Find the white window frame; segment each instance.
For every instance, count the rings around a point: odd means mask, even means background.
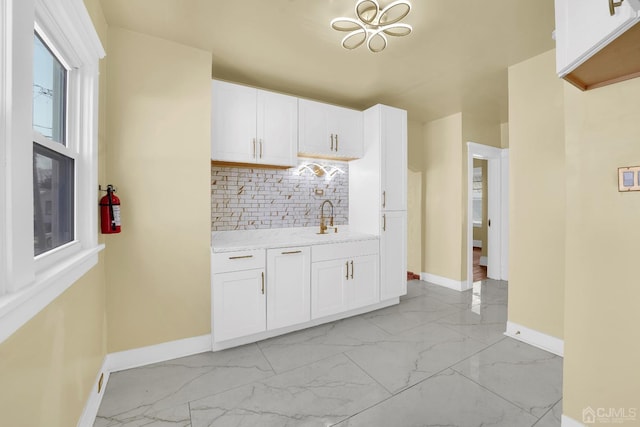
[[[82,0],[0,0],[2,31],[0,35],[0,124],[4,131],[0,136],[3,140],[0,149],[0,304],[0,344],[68,288],[98,262],[98,252],[105,247],[97,242],[97,212],[98,186],[97,181],[98,153],[98,80],[99,60],[105,53]],[[34,133],[32,124],[33,38],[35,26],[45,42],[69,67],[67,101],[67,145],[75,154],[75,226],[74,241],[34,258],[33,242],[33,179],[32,168],[23,166],[32,164]]]

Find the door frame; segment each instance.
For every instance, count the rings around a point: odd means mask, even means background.
[[[508,149],[502,149],[467,141],[467,157],[468,161],[467,176],[467,243],[466,247],[467,255],[467,272],[466,289],[471,289],[473,285],[473,192],[473,162],[474,158],[487,160],[488,190],[489,197],[487,198],[489,217],[492,225],[488,232],[487,244],[491,251],[488,261],[487,272],[491,272],[492,279],[507,280],[508,274],[508,163]]]

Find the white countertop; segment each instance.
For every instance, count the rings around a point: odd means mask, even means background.
[[[320,227],[289,228],[229,231],[218,231],[212,233],[212,252],[216,253],[243,250],[275,248],[283,247],[304,246],[351,241],[378,239],[378,236],[370,234],[351,232],[348,226],[339,226],[336,234],[332,228],[324,235],[317,234]]]

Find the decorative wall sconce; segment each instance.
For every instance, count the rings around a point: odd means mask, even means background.
[[[329,179],[334,178],[332,177],[339,173],[342,174],[346,173],[343,170],[335,166],[329,165],[323,165],[318,163],[312,162],[302,162],[294,172],[295,175],[303,175],[307,171],[312,174],[318,177],[322,177],[324,176]]]

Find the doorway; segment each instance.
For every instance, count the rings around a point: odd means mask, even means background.
[[[474,281],[474,246],[479,245],[477,240],[482,240],[479,259],[479,264],[486,264],[486,277],[498,280],[507,280],[508,272],[508,149],[504,149],[468,142],[467,207],[467,278],[466,289],[472,289]],[[484,178],[480,178],[486,185],[478,184],[477,178],[474,184],[474,172],[476,167],[482,168],[486,164]],[[481,239],[474,239],[474,229],[482,228],[486,224],[486,236]],[[482,204],[478,202],[478,196],[485,201],[484,214],[477,209],[474,217],[474,201],[476,207]],[[478,191],[474,191],[474,187],[482,186],[486,197],[481,196]],[[476,237],[482,233],[476,231]],[[478,178],[478,171],[475,175]]]
[[[475,283],[487,278],[488,244],[488,239],[488,181],[487,177],[488,169],[488,159],[473,158],[473,165],[472,190],[472,219],[473,235],[472,248],[473,254],[472,258],[473,282]]]

